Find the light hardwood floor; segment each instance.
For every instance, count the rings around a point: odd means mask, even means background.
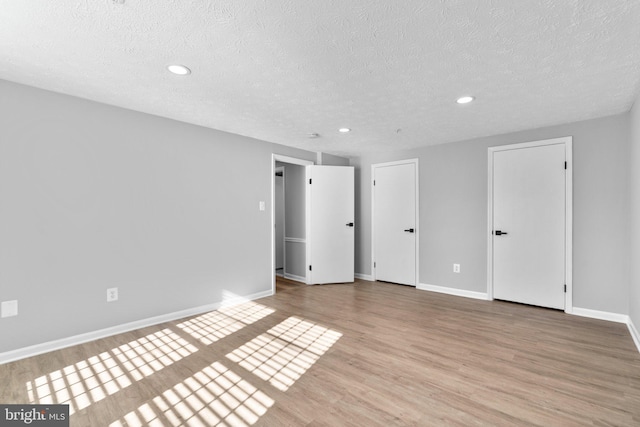
[[[496,301],[488,302],[426,292],[399,285],[358,281],[354,284],[303,286],[279,278],[277,295],[216,312],[151,327],[0,366],[0,403],[63,402],[71,404],[71,426],[211,426],[215,425],[318,426],[424,426],[439,425],[640,426],[640,356],[625,325],[567,315],[557,311]]]

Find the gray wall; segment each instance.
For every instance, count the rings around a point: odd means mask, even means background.
[[[246,296],[271,290],[271,154],[275,153],[315,160],[316,153],[307,152],[2,81],[0,85],[0,301],[19,300],[19,316],[0,319],[0,348],[2,352],[221,301],[228,295]],[[106,303],[106,288],[119,287],[120,301]],[[259,200],[268,203],[266,211],[258,211]]]
[[[629,279],[628,200],[628,115],[624,114],[605,118],[422,148],[415,150],[367,155],[351,161],[357,168],[357,180],[356,213],[359,226],[356,231],[356,272],[371,275],[371,164],[402,159],[418,158],[420,179],[420,283],[486,293],[487,162],[487,147],[573,135],[574,161],[574,237],[573,245],[574,281],[573,304],[577,307],[623,314],[628,314]],[[461,273],[454,274],[451,267],[454,262],[461,264]]]
[[[630,317],[637,330],[640,326],[640,95],[636,100],[635,104],[630,113],[630,182],[630,211],[631,231],[630,236],[631,242],[630,261],[630,274],[629,311]]]
[[[291,238],[299,238],[304,239],[306,232],[306,221],[305,214],[306,206],[305,202],[306,174],[305,166],[290,164],[284,164],[285,170],[285,230],[285,236]]]
[[[221,301],[226,295],[252,295],[271,290],[271,153],[316,161],[316,154],[6,82],[0,80],[0,301],[19,299],[19,316],[0,320],[1,352]],[[486,292],[486,202],[487,146],[572,135],[574,139],[574,306],[617,313],[630,313],[635,325],[640,325],[640,276],[637,263],[629,264],[629,248],[635,261],[639,257],[640,167],[640,111],[637,105],[630,114],[402,152],[370,155],[351,161],[356,168],[356,272],[370,274],[370,169],[371,163],[418,157],[420,162],[421,283]],[[120,301],[106,304],[106,288],[119,287]],[[453,262],[462,263],[462,273],[454,276],[450,269]],[[258,211],[259,200],[268,203],[265,212]],[[326,156],[327,161],[346,163]],[[631,224],[633,237],[626,236]]]
[[[350,163],[348,158],[341,157],[324,153],[320,153],[320,160],[319,164],[323,165],[338,166],[349,166]]]

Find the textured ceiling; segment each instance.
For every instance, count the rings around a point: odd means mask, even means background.
[[[291,146],[342,155],[436,144],[628,112],[640,89],[640,0],[439,0],[374,1],[370,0],[235,0],[229,1],[181,0],[0,0],[0,78],[114,105]],[[185,64],[194,71],[188,76],[174,76],[166,70],[167,64]],[[454,99],[469,93],[478,99],[470,105],[458,106]],[[338,127],[352,127],[352,133],[339,134]],[[321,137],[309,140],[308,133],[318,133]]]

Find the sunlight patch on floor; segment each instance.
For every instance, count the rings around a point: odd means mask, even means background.
[[[249,302],[227,307],[221,308],[215,311],[209,312],[178,324],[179,328],[188,333],[205,345],[209,345],[275,312],[275,310],[257,303],[249,301]]]
[[[33,404],[69,404],[70,415],[87,407],[131,385],[133,381],[138,381],[197,351],[197,348],[170,330],[164,329],[97,355],[42,376],[26,383],[29,400]]]
[[[226,357],[282,391],[286,391],[341,337],[341,333],[296,317],[290,317],[284,321],[230,353]]]
[[[255,424],[274,403],[272,399],[219,362],[214,363],[181,382],[127,414],[119,420],[112,422],[109,427],[139,427],[148,426],[155,427],[170,426],[232,426],[245,427]]]

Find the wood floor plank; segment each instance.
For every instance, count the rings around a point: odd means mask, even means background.
[[[482,301],[416,290],[410,287],[362,281],[351,284],[308,286],[278,277],[276,295],[248,303],[242,310],[217,312],[152,326],[0,366],[0,403],[69,403],[72,409],[71,426],[177,426],[214,425],[237,426],[415,426],[436,425],[459,426],[635,426],[640,425],[640,356],[625,325],[568,315],[562,312],[500,301]]]

